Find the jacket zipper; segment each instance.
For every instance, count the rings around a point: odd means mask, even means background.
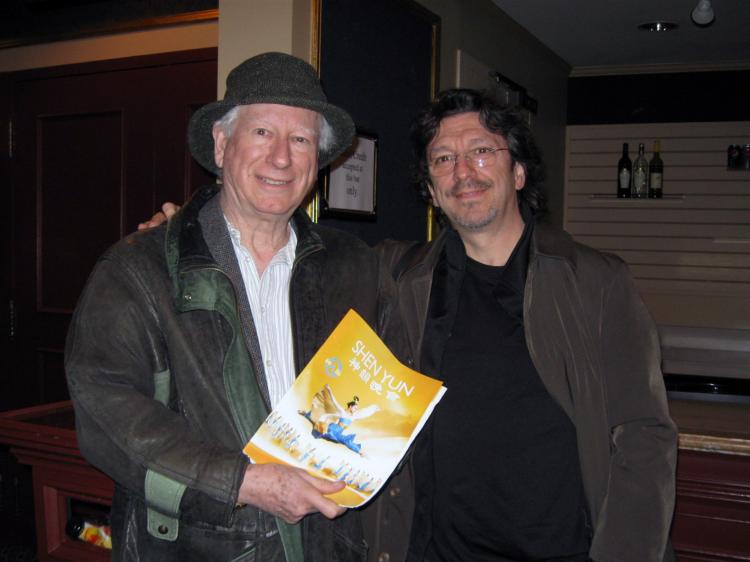
[[[186,268],[182,271],[186,273],[198,271],[216,271],[226,279],[231,289],[234,299],[234,310],[239,326],[240,334],[237,335],[242,338],[243,344],[247,339],[247,335],[241,319],[238,303],[238,299],[236,290],[230,278],[224,271],[217,267],[213,266],[196,266]],[[245,441],[249,440],[251,436],[243,437],[242,432],[243,425],[233,400],[227,395],[234,420],[238,430]],[[261,390],[262,388],[258,379],[258,371],[257,366],[253,365],[254,375],[259,392],[267,413],[271,411],[270,404]],[[252,356],[249,349],[246,349],[251,366],[253,363]]]
[[[322,247],[317,246],[306,249],[295,258],[290,277],[290,283],[288,296],[291,322],[292,326],[292,334],[294,350],[295,379],[299,371],[302,353],[299,347],[299,343],[296,335],[298,330],[296,313],[292,296],[292,285],[295,279],[295,274],[297,270],[299,262],[316,252],[321,251]]]

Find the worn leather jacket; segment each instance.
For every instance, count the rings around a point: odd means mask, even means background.
[[[116,488],[111,515],[114,541],[113,560],[194,561],[364,561],[366,553],[359,513],[352,511],[331,522],[319,514],[306,517],[300,525],[289,525],[251,506],[237,507],[237,496],[248,463],[241,450],[270,411],[259,347],[242,281],[218,202],[216,186],[202,189],[167,225],[128,236],[105,253],[97,263],[77,306],[66,344],[66,373],[75,410],[78,440],[84,457],[115,480]],[[352,236],[312,224],[300,210],[291,220],[299,238],[290,286],[295,358],[298,373],[348,310],[353,307],[376,329],[385,322],[389,310],[379,286],[377,258],[371,249]]]
[[[546,388],[575,424],[585,494],[593,528],[590,559],[603,562],[660,562],[674,559],[668,538],[674,504],[677,431],[669,415],[660,365],[660,347],[655,326],[638,294],[626,265],[616,256],[604,254],[576,242],[565,232],[538,223],[533,232],[523,302],[525,336],[531,358]],[[400,317],[406,330],[405,347],[399,351],[405,361],[419,370],[425,324],[430,313],[429,304],[435,268],[450,237],[460,246],[463,261],[466,255],[456,233],[446,228],[434,242],[408,250],[408,244],[393,242],[381,244],[382,263],[397,274]],[[389,561],[405,560],[409,538],[409,511],[414,505],[413,480],[408,468],[395,478],[374,505],[381,522],[392,530],[391,536],[382,537],[376,548],[389,554]],[[419,560],[431,534],[430,497],[421,497],[416,500],[409,560]],[[460,265],[447,274],[460,277],[463,269]],[[454,279],[450,286],[458,286],[460,279]]]

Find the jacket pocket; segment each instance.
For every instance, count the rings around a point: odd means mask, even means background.
[[[363,538],[358,541],[354,541],[346,535],[338,531],[334,531],[333,538],[332,553],[333,557],[331,562],[365,562],[367,559],[368,546]]]
[[[255,547],[247,552],[245,552],[234,558],[229,562],[253,562],[256,558],[256,552]]]

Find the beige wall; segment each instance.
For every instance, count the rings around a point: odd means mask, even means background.
[[[293,0],[219,0],[219,49],[217,87],[218,97],[222,98],[224,94],[226,77],[230,70],[249,57],[268,51],[292,52]]]
[[[6,72],[111,59],[201,48],[217,47],[218,43],[219,28],[216,20],[197,23],[177,25],[133,32],[121,33],[43,44],[0,49],[0,72]]]
[[[316,55],[313,51],[313,24],[318,25],[313,16],[313,0],[219,0],[219,44],[217,89],[218,97],[222,98],[224,94],[226,77],[230,70],[247,58],[263,52],[275,51],[293,54],[312,63]]]
[[[441,17],[441,40],[440,85],[442,89],[456,86],[456,53],[459,49],[525,87],[539,101],[539,110],[534,120],[533,130],[544,155],[548,177],[546,185],[549,198],[550,218],[558,225],[562,224],[564,193],[564,151],[567,102],[567,83],[570,67],[563,61],[506,15],[489,0],[417,0],[421,4]]]

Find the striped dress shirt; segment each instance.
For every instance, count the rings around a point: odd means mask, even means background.
[[[289,293],[289,288],[297,241],[296,232],[289,226],[289,240],[273,257],[262,275],[259,275],[250,251],[242,245],[240,232],[225,218],[234,250],[237,258],[256,329],[261,351],[272,409],[276,406],[293,383],[296,376],[294,362]]]

